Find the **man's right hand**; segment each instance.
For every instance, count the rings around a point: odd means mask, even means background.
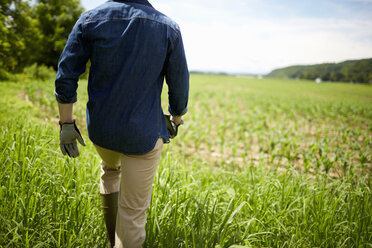
[[[169,137],[172,139],[177,136],[178,132],[178,129],[179,125],[183,124],[183,122],[180,116],[178,117],[176,116],[164,115],[168,131]]]

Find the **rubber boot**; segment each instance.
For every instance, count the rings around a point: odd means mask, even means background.
[[[113,248],[115,245],[115,232],[116,220],[118,205],[118,192],[114,192],[116,193],[106,194],[101,194],[102,207],[104,216],[107,233],[108,241],[108,248]]]

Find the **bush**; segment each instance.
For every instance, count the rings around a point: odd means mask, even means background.
[[[38,79],[43,80],[52,79],[55,77],[56,73],[52,67],[48,67],[44,65],[37,65],[36,63],[32,65],[23,69],[23,73],[26,77],[34,79]]]
[[[7,71],[1,68],[0,69],[0,81],[4,81],[9,80],[11,76],[10,75]]]

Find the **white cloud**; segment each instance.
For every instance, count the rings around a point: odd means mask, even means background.
[[[194,0],[178,2],[164,0],[157,0],[163,4],[166,14],[175,19],[180,25],[182,31],[190,69],[195,70],[204,70],[238,72],[266,73],[276,68],[296,64],[307,64],[329,62],[338,62],[349,59],[372,57],[372,19],[354,18],[350,19],[333,17],[321,18],[310,18],[264,15],[264,6],[269,3],[256,0],[233,0],[229,2],[218,0],[210,0],[200,1]],[[346,11],[346,7],[342,5],[333,5],[341,12]],[[155,7],[159,8],[156,1],[152,1]],[[282,6],[284,2],[278,3],[278,7]]]
[[[106,2],[106,0],[81,0],[81,2],[83,6],[86,10],[92,9]]]
[[[338,62],[348,59],[354,59],[372,57],[372,45],[371,22],[330,20],[308,19],[297,18],[288,20],[260,20],[252,19],[239,26],[232,26],[224,23],[208,24],[194,24],[182,23],[181,27],[183,31],[184,41],[191,70],[217,70],[235,72],[266,73],[275,68],[296,64],[307,64],[329,62]]]
[[[372,3],[372,0],[351,0],[354,2],[359,2],[368,3]]]

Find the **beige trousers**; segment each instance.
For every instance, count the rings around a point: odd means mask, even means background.
[[[163,140],[159,138],[153,150],[146,154],[142,155],[126,155],[103,148],[95,145],[96,150],[102,159],[100,183],[100,194],[107,194],[119,192],[118,211],[116,223],[115,248],[138,248],[142,246],[146,236],[145,228],[146,220],[146,211],[150,205],[152,190],[152,185],[155,174],[160,158],[163,146]]]

